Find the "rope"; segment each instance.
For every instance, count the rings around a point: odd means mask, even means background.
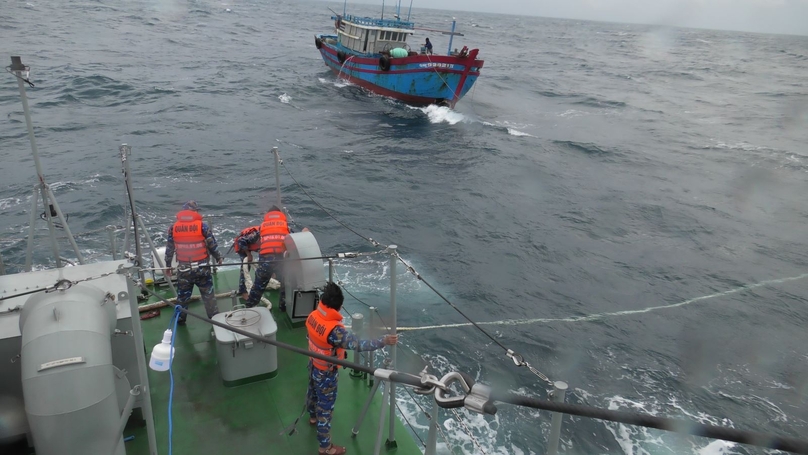
[[[470,318],[426,280],[409,264],[396,252],[395,254],[398,260],[405,266],[407,270],[439,296],[442,300],[450,306],[471,324],[486,336],[493,342],[505,351],[507,356],[512,359],[517,366],[525,366],[535,375],[546,382],[552,385],[552,381],[545,375],[533,367],[512,350],[508,348],[486,331],[477,323]],[[518,362],[516,356],[520,357]]]
[[[405,414],[404,414],[399,406],[398,402],[396,400],[395,406],[399,413],[404,419],[407,425],[408,426],[409,426],[412,431],[412,433],[416,435],[422,446],[426,447],[426,445],[422,438],[420,436],[415,430],[415,429],[411,424]]]
[[[620,311],[562,318],[536,318],[517,320],[509,320],[482,322],[476,322],[477,325],[486,325],[495,326],[499,325],[508,326],[524,325],[538,323],[563,322],[590,322],[597,321],[612,317],[641,314],[659,310],[681,307],[704,300],[720,297],[758,288],[773,284],[777,284],[804,279],[808,277],[808,273],[796,276],[762,281],[757,283],[746,285],[712,294],[696,297],[672,304],[656,306],[635,310],[624,310]],[[466,327],[473,326],[473,323],[457,323],[455,324],[448,324],[412,327],[398,327],[397,331],[414,331]]]
[[[306,195],[309,199],[329,216],[339,224],[361,238],[370,243],[375,247],[386,246],[382,245],[378,242],[369,237],[364,236],[338,219],[322,205],[314,199],[298,181],[294,177],[282,161],[281,165],[290,177],[295,183]]]
[[[248,289],[252,289],[253,285],[252,277],[248,268],[248,263],[242,263],[241,270],[243,274],[245,281],[245,287]],[[268,309],[272,309],[272,303],[267,299],[262,294],[260,300]]]
[[[30,80],[19,75],[14,71],[12,71],[10,66],[6,68],[7,72],[11,74],[17,78],[28,84],[31,88],[35,87],[35,83],[30,82]]]
[[[432,67],[434,71],[438,76],[446,87],[451,89],[449,84],[448,83],[434,65],[433,67]],[[432,63],[430,56],[430,55],[432,55],[427,53],[426,55],[429,62]],[[452,96],[454,97],[454,93]]]
[[[112,275],[117,274],[117,270],[99,275],[72,281],[64,279],[57,280],[55,284],[51,286],[27,291],[12,295],[6,296],[0,296],[0,301],[2,301],[24,296],[40,292],[44,292],[47,293],[59,290],[64,291],[79,283],[102,278]]]

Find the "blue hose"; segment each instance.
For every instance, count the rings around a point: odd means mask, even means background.
[[[169,367],[170,385],[168,405],[168,451],[169,455],[172,455],[172,436],[173,430],[172,411],[174,384],[173,369],[172,369],[174,353],[174,346],[178,320],[181,313],[179,305],[176,305],[174,314],[170,323],[170,327],[173,327],[171,341],[171,348],[169,362]]]

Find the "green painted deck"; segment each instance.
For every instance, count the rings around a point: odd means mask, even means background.
[[[183,455],[216,455],[259,454],[275,455],[318,454],[316,427],[308,425],[308,413],[300,420],[295,435],[280,434],[285,427],[291,424],[303,409],[308,380],[307,367],[308,358],[278,348],[278,374],[273,378],[234,387],[224,387],[216,357],[216,340],[211,336],[212,326],[189,316],[187,326],[178,328],[175,343],[176,352],[173,365],[175,383],[173,406],[173,453]],[[351,431],[371,390],[363,380],[351,378],[347,371],[341,371],[337,401],[332,422],[332,441],[338,445],[346,446],[349,454],[372,454],[377,434],[382,393],[378,392],[357,437],[351,437]],[[168,454],[168,429],[167,408],[170,382],[168,373],[148,370],[159,454]],[[382,453],[405,455],[418,455],[422,452],[409,430],[396,419],[396,448],[386,449],[387,423],[382,442]],[[142,321],[147,358],[152,346],[160,342],[172,314],[171,308],[163,308],[160,316]],[[305,328],[293,328],[285,314],[273,308],[272,312],[278,326],[277,340],[302,347],[307,346]],[[127,454],[148,455],[148,440],[145,427],[125,430],[125,436],[134,435],[135,439],[125,443]],[[238,272],[234,270],[220,270],[215,276],[215,293],[221,293],[238,287]],[[220,311],[231,310],[231,298],[218,301]],[[197,301],[190,304],[190,311],[204,314],[203,304]],[[277,292],[266,292],[272,302],[277,302]]]

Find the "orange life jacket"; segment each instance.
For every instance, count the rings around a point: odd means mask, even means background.
[[[177,261],[181,263],[196,262],[204,260],[208,258],[208,251],[204,236],[202,232],[202,217],[198,212],[190,210],[182,210],[176,214],[177,221],[172,228],[172,232],[176,250]]]
[[[240,251],[239,240],[243,237],[249,234],[253,231],[260,231],[260,225],[258,226],[253,226],[243,229],[234,240],[234,249],[237,254]],[[259,241],[248,245],[248,251],[258,251],[260,247],[260,237]]]
[[[264,216],[264,220],[260,227],[260,233],[261,237],[260,244],[260,255],[273,254],[279,254],[285,251],[284,240],[289,231],[285,214],[279,211],[271,211]]]
[[[344,349],[332,346],[328,341],[328,336],[335,327],[345,327],[342,323],[343,316],[337,311],[326,306],[320,301],[317,308],[308,316],[306,324],[308,334],[309,346],[310,351],[324,355],[344,359],[346,354]],[[314,367],[321,370],[328,370],[337,368],[339,366],[319,359],[312,358],[312,362]]]

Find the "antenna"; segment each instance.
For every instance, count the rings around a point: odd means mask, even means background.
[[[32,271],[32,253],[33,249],[35,216],[37,209],[37,192],[39,192],[43,203],[44,211],[44,217],[48,224],[50,240],[57,268],[62,268],[62,262],[55,236],[53,216],[57,216],[66,234],[80,264],[86,264],[82,256],[68,225],[65,217],[59,206],[51,189],[46,182],[39,158],[24,82],[34,87],[29,79],[30,73],[30,67],[22,64],[20,56],[11,56],[11,65],[7,68],[17,79],[33,156],[38,180],[34,188],[34,194],[32,200],[32,209],[30,214],[29,235],[26,256],[26,271]]]

